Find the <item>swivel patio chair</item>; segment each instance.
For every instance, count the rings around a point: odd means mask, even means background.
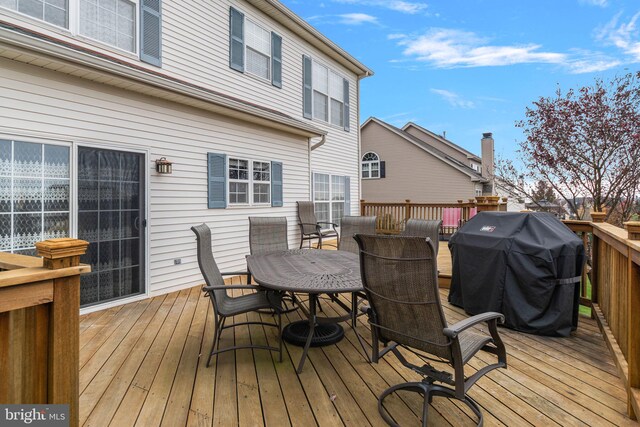
[[[346,216],[341,219],[341,235],[339,241],[338,250],[351,252],[356,254],[359,252],[357,242],[353,239],[356,234],[376,234],[376,216]]]
[[[414,236],[426,238],[430,238],[434,245],[436,256],[438,253],[442,222],[441,220],[433,220],[413,219],[413,218],[406,221],[405,228],[400,235],[405,236]]]
[[[339,236],[336,229],[337,225],[333,223],[325,222],[318,222],[315,213],[314,203],[311,201],[297,201],[298,211],[298,218],[300,229],[301,238],[300,243],[300,249],[302,248],[304,241],[309,241],[314,239],[318,239],[318,249],[322,249],[323,243],[323,239],[331,238],[335,237],[337,240]],[[330,229],[322,229],[323,224],[325,226],[330,226]]]
[[[482,425],[483,417],[479,407],[467,394],[469,388],[485,374],[496,368],[507,368],[506,351],[498,333],[497,324],[505,319],[500,313],[483,313],[463,320],[452,325],[448,325],[442,308],[438,288],[435,249],[431,241],[418,237],[357,235],[356,240],[360,249],[360,261],[363,286],[370,306],[366,308],[372,333],[372,361],[376,362],[388,352],[393,352],[402,365],[421,375],[423,380],[395,385],[385,390],[378,398],[378,408],[381,415],[388,424],[394,426],[398,425],[383,407],[385,397],[400,390],[416,392],[423,394],[422,425],[427,426],[429,406],[434,396],[439,396],[458,399],[465,403],[478,418],[478,425]],[[481,349],[497,356],[497,362],[483,367],[470,376],[465,378],[464,365]],[[418,364],[413,364],[406,359],[400,348],[418,355],[423,360]],[[490,336],[469,328],[480,323],[486,323]],[[428,361],[448,363],[453,369],[441,370]],[[378,349],[381,341],[385,349]]]
[[[235,272],[221,273],[218,268],[211,249],[211,231],[205,223],[190,228],[196,234],[197,244],[197,254],[199,267],[207,285],[201,288],[210,299],[214,313],[214,337],[212,347],[207,362],[209,368],[212,356],[223,352],[246,348],[263,349],[278,352],[280,361],[282,361],[281,316],[280,294],[275,292],[265,290],[253,285],[225,285],[223,276],[235,276],[240,275],[248,276],[248,272]],[[278,327],[279,347],[260,345],[241,345],[219,349],[220,336],[223,330],[237,326],[250,324]],[[225,326],[226,319],[233,316],[266,309],[275,314],[276,322],[272,323],[258,321],[238,322]],[[234,297],[226,293],[231,290],[251,290],[252,293]]]

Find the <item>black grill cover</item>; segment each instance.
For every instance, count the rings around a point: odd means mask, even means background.
[[[582,241],[567,227],[550,213],[481,212],[470,220],[451,237],[449,244],[452,257],[452,279],[448,302],[465,309],[471,315],[489,311],[499,312],[505,315],[505,326],[524,332],[555,336],[567,336],[577,327],[579,300],[579,282],[585,259],[585,250]]]

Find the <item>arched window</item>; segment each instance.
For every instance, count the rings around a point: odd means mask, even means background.
[[[376,178],[380,178],[380,161],[379,157],[376,153],[372,152],[368,152],[363,155],[362,160],[362,178],[365,179]]]

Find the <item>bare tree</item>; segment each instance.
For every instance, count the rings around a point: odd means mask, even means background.
[[[594,84],[564,93],[559,88],[554,97],[541,97],[525,110],[526,119],[515,124],[525,133],[525,139],[519,143],[518,157],[523,167],[518,169],[513,161],[500,159],[495,173],[503,184],[514,192],[533,199],[536,182],[543,181],[565,202],[569,210],[578,218],[583,218],[588,203],[597,211],[607,207],[610,213],[618,208],[623,200],[636,200],[640,175],[640,73],[613,78],[610,82],[596,78]]]

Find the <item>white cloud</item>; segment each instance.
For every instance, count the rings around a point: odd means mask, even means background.
[[[395,34],[391,34],[387,35],[387,39],[390,40],[395,40],[408,38],[406,34],[397,33]]]
[[[596,6],[603,7],[607,7],[608,5],[608,0],[579,0],[579,3],[583,4]]]
[[[433,93],[438,95],[452,106],[457,108],[470,109],[475,108],[475,103],[469,100],[463,99],[460,95],[450,91],[443,89],[437,89],[433,88],[429,90]]]
[[[360,25],[364,23],[379,24],[377,17],[370,15],[362,13],[351,13],[347,14],[336,15],[340,18],[340,23],[347,25]]]
[[[638,12],[626,23],[620,22],[621,13],[617,14],[613,19],[603,26],[596,30],[596,39],[606,44],[615,46],[620,49],[626,54],[631,56],[634,61],[640,61],[640,40],[637,22],[640,17],[640,12]]]
[[[500,66],[524,63],[560,63],[566,60],[566,55],[552,52],[540,52],[540,45],[530,44],[525,45],[503,46],[489,45],[487,40],[479,37],[475,33],[451,29],[435,28],[423,35],[413,38],[401,39],[398,44],[404,47],[404,55],[413,57],[419,61],[430,63],[440,68],[491,66]]]
[[[425,3],[421,2],[411,2],[399,0],[333,0],[333,1],[346,4],[380,7],[408,14],[416,14],[426,10],[429,6]]]
[[[575,74],[603,71],[620,65],[621,61],[604,55],[598,52],[592,52],[584,50],[573,49],[565,53],[548,51],[543,50],[541,45],[531,43],[527,44],[501,45],[491,44],[490,40],[474,33],[455,29],[433,28],[423,35],[399,37],[399,36],[388,37],[402,47],[405,58],[424,63],[437,68],[453,68],[499,66],[536,63],[541,64],[553,64],[565,68],[569,72]],[[640,44],[638,44],[638,54],[640,57]]]

